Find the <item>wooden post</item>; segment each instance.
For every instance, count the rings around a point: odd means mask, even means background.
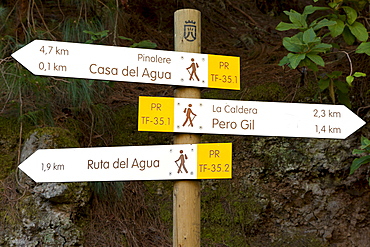
[[[177,181],[174,183],[173,200],[173,247],[200,247],[200,181],[188,181]],[[196,53],[200,53],[201,49],[201,25],[200,11],[192,9],[182,9],[175,12],[174,18],[175,51],[189,52]],[[195,144],[200,142],[200,136],[196,134],[175,134],[174,139],[174,144]],[[175,97],[182,98],[200,98],[200,89],[194,88],[179,87],[175,91]],[[189,67],[191,63],[189,60]]]

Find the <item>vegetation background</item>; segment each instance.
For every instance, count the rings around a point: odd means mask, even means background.
[[[241,90],[236,92],[227,90],[201,89],[203,98],[333,104],[333,92],[320,87],[319,79],[334,71],[342,71],[338,78],[344,80],[352,69],[370,75],[369,55],[354,53],[361,42],[357,40],[348,46],[341,38],[324,37],[323,41],[337,43],[337,47],[323,55],[326,64],[315,71],[299,66],[294,70],[278,65],[287,52],[282,43],[284,37],[290,37],[296,33],[294,29],[283,32],[274,29],[281,21],[288,22],[288,17],[283,11],[295,10],[301,13],[305,7],[314,1],[216,0],[209,1],[119,0],[3,0],[0,4],[0,175],[1,182],[0,209],[9,211],[22,195],[17,189],[16,168],[19,163],[22,144],[36,128],[59,127],[70,131],[81,147],[127,145],[171,144],[173,134],[137,132],[137,113],[138,95],[173,96],[173,87],[157,85],[34,76],[12,58],[11,54],[34,39],[40,39],[121,46],[129,46],[173,50],[173,13],[179,8],[195,8],[202,12],[202,53],[239,56],[241,60]],[[75,218],[83,222],[85,246],[171,246],[172,215],[171,182],[158,182],[132,182],[90,183],[93,192],[88,209],[76,213]],[[298,242],[298,235],[288,238],[270,236],[258,226],[268,214],[268,206],[254,199],[256,188],[241,183],[244,166],[236,167],[234,182],[222,182],[204,181],[202,191],[202,246],[246,246],[262,246],[268,238],[270,246],[285,246],[272,244],[274,239],[275,243],[297,243],[293,246],[320,246],[337,241],[309,235],[309,240]],[[363,119],[369,113],[369,77],[360,77],[355,79],[346,92],[353,111]],[[241,150],[257,139],[231,136],[216,136],[208,135],[203,137],[203,141],[232,141],[238,151],[235,161],[248,159],[248,166],[257,167],[268,160],[251,158]],[[370,31],[369,1],[343,1],[349,5],[364,4],[358,11],[358,20]],[[363,172],[357,185],[360,191],[368,193],[366,180],[369,176],[367,170]],[[347,177],[351,160],[347,160],[347,169],[342,170],[339,177]],[[327,2],[344,2],[340,1],[317,1],[316,6],[327,6]],[[345,54],[334,49],[347,51],[350,61]],[[233,199],[229,201],[224,194],[232,195]],[[2,216],[0,223],[10,221]],[[320,15],[316,13],[309,18],[316,18]],[[220,226],[211,228],[212,223]],[[356,137],[360,146],[360,137]],[[215,200],[220,204],[213,205]]]

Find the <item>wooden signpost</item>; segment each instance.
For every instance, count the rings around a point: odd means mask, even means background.
[[[201,50],[201,20],[199,11],[191,9],[183,9],[175,12],[175,51],[165,51],[39,40],[35,40],[11,55],[35,75],[160,84],[180,86],[175,89],[175,98],[147,97],[139,97],[139,131],[151,131],[174,132],[174,145],[164,146],[120,147],[39,150],[20,165],[20,169],[37,182],[113,181],[124,180],[175,180],[173,194],[173,247],[200,247],[200,183],[198,179],[210,179],[231,178],[231,143],[207,144],[200,144],[200,133],[299,137],[344,139],[366,123],[343,106],[266,102],[252,102],[200,99],[200,87],[240,90],[240,62],[238,57],[199,54]]]
[[[177,181],[174,183],[173,196],[173,247],[188,246],[200,247],[200,181],[187,181]],[[201,16],[200,11],[189,9],[182,9],[175,12],[174,17],[175,29],[174,27],[175,51],[199,53],[201,52]],[[174,144],[194,144],[200,142],[200,136],[195,134],[178,134],[174,136]],[[200,98],[200,89],[196,88],[184,88],[180,87],[175,90],[175,97],[188,98]],[[196,67],[196,63],[192,65]]]

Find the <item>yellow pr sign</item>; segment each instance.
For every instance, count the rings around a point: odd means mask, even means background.
[[[198,167],[197,170],[197,179],[223,179],[232,178],[232,143],[218,143],[220,144],[211,143],[209,144],[197,144],[198,151],[197,160]]]
[[[171,132],[174,130],[174,98],[156,97],[140,97],[139,108],[138,131],[148,131]]]
[[[212,55],[208,55],[208,87],[213,88],[229,89],[236,90],[240,90],[240,61],[239,57],[226,56]]]

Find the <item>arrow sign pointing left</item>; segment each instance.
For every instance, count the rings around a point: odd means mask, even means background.
[[[163,145],[155,146],[132,146],[110,147],[82,148],[48,149],[39,149],[27,159],[19,165],[20,169],[36,182],[72,182],[95,181],[161,180],[206,179],[220,179],[231,178],[232,172],[232,143],[207,143],[202,144]]]
[[[32,73],[37,75],[89,79],[146,83],[200,87],[205,87],[238,90],[240,89],[240,57],[214,55],[158,50],[111,46],[40,40],[35,40],[11,55],[14,58]]]

